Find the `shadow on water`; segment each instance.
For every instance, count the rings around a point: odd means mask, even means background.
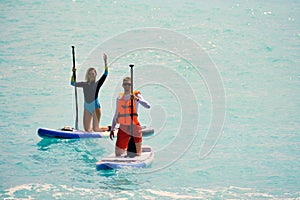
[[[131,190],[135,190],[140,186],[138,177],[129,172],[133,169],[114,169],[110,170],[102,170],[98,171],[98,175],[103,178],[99,184],[100,184],[100,188],[107,189],[115,191],[117,190],[122,191],[127,190],[125,191]]]
[[[98,171],[98,175],[104,177],[112,177],[117,175],[117,170],[115,169],[111,169],[109,170],[100,170]]]
[[[101,140],[97,139],[86,139],[82,140],[74,139],[67,139],[47,138],[43,138],[36,144],[38,152],[47,152],[47,154],[43,154],[37,153],[40,155],[46,155],[51,158],[56,158],[67,161],[76,165],[81,162],[86,164],[80,167],[86,171],[84,173],[90,172],[95,170],[95,163],[106,153],[105,148],[100,144]],[[77,158],[75,163],[74,158]]]
[[[38,149],[39,150],[43,151],[47,151],[51,145],[55,144],[68,143],[73,143],[77,141],[78,140],[72,139],[63,139],[49,138],[49,139],[44,138],[39,142],[37,143]]]

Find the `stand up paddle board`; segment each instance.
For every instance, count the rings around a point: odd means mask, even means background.
[[[40,137],[45,138],[53,138],[68,139],[72,139],[91,138],[100,138],[109,137],[110,133],[109,131],[101,132],[88,132],[80,130],[76,130],[70,129],[71,130],[57,129],[43,128],[39,128],[37,131],[37,133]],[[149,127],[143,126],[142,127],[142,132],[143,136],[149,136],[154,134],[154,129]],[[117,130],[115,130],[115,135],[117,134]]]
[[[112,154],[104,158],[98,162],[96,164],[96,169],[99,170],[119,169],[126,168],[144,168],[148,166],[152,163],[154,157],[154,153],[152,148],[149,146],[143,146],[142,149],[142,155],[140,156],[136,156],[132,158],[125,156],[115,156],[115,153]]]

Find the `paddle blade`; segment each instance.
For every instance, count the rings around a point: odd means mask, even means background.
[[[127,156],[131,158],[132,158],[136,156],[136,148],[134,140],[134,139],[131,135],[128,145],[127,152]]]

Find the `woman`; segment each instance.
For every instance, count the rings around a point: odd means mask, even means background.
[[[76,82],[76,83],[71,81],[71,85],[83,88],[84,98],[84,113],[83,118],[84,130],[90,132],[94,131],[96,132],[100,132],[107,131],[109,127],[99,127],[100,120],[101,116],[101,106],[99,103],[98,97],[99,91],[105,80],[108,74],[107,58],[107,54],[103,54],[103,58],[105,66],[105,70],[103,74],[100,79],[96,81],[97,72],[95,68],[92,68],[92,67],[87,70],[85,78],[87,80],[84,82]]]

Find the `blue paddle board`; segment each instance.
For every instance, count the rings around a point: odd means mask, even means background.
[[[39,128],[37,131],[37,133],[40,137],[45,138],[52,138],[69,139],[73,139],[92,138],[100,138],[109,137],[110,133],[109,131],[101,132],[88,132],[80,130],[67,130],[57,129],[43,128]],[[149,136],[154,134],[154,129],[149,127],[143,126],[142,127],[142,132],[143,136]],[[117,134],[117,130],[115,130],[115,135]]]
[[[112,154],[106,157],[105,157],[98,162],[96,164],[96,169],[99,170],[121,169],[128,168],[143,168],[147,167],[152,163],[154,158],[154,154],[153,149],[149,146],[143,146],[142,149],[142,155],[140,156],[136,156],[132,158],[125,156],[115,156],[115,153]]]

